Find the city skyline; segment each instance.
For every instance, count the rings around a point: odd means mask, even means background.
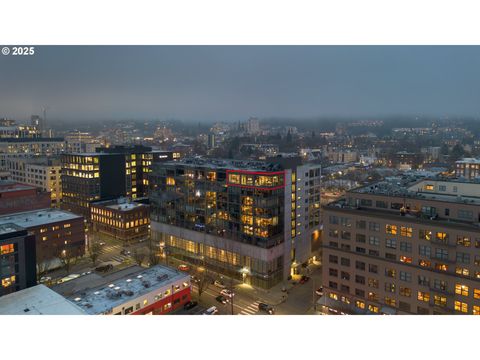
[[[428,116],[467,116],[479,118],[480,111],[475,94],[479,91],[480,75],[476,70],[480,54],[479,47],[450,46],[174,46],[38,46],[34,56],[20,57],[0,57],[0,77],[4,85],[0,90],[0,117],[27,119],[33,114],[42,114],[42,108],[48,105],[47,118],[53,121],[124,119],[176,119],[196,121],[239,121],[251,116],[304,118],[327,117],[379,117],[395,115]]]

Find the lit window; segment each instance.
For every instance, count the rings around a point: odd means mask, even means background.
[[[456,274],[462,275],[465,276],[469,276],[469,269],[466,268],[456,267],[456,271],[455,269]]]
[[[473,309],[473,315],[480,315],[480,306],[475,306],[474,304]]]
[[[410,227],[403,227],[402,225],[401,230],[401,236],[410,237],[412,237],[412,228]]]
[[[2,255],[12,253],[14,252],[14,244],[9,244],[5,245],[1,245],[0,248],[0,255]]]
[[[396,235],[397,233],[397,227],[398,226],[394,225],[387,224],[386,227],[386,233],[389,234]]]
[[[474,289],[474,298],[476,299],[480,299],[480,289]]]
[[[358,300],[355,303],[356,307],[361,309],[365,309],[365,302]]]
[[[463,313],[467,313],[468,311],[468,307],[467,303],[465,303],[460,301],[456,301],[455,300],[454,305],[455,310]]]
[[[464,296],[468,296],[469,292],[469,287],[463,284],[456,284],[455,287],[455,292],[456,294]]]
[[[371,304],[368,305],[368,310],[374,313],[378,313],[379,311],[379,307]]]
[[[424,292],[418,291],[417,299],[421,301],[428,302],[429,302],[430,298],[430,294],[428,292]]]
[[[412,259],[411,257],[401,256],[400,257],[400,261],[406,263],[412,263]]]
[[[435,295],[434,298],[434,304],[438,306],[445,307],[447,304],[447,298],[444,296],[439,295]]]
[[[15,275],[11,275],[13,276],[7,277],[2,279],[1,282],[2,287],[6,288],[12,286],[14,284],[15,284],[16,279]]]

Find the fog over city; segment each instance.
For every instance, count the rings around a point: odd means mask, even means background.
[[[329,117],[359,118],[367,116],[378,117],[394,115],[417,116],[467,116],[478,118],[480,113],[477,93],[480,89],[480,73],[477,68],[480,58],[480,48],[453,46],[251,46],[139,46],[135,47],[93,46],[76,47],[64,46],[37,46],[35,56],[14,57],[0,56],[0,116],[24,121],[47,105],[50,121],[109,120],[120,119],[157,120],[178,119],[188,121],[241,121],[252,115],[262,118],[306,118]]]

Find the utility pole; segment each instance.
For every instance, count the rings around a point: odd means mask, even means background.
[[[234,306],[233,302],[234,300],[233,283],[233,279],[234,278],[230,277],[230,283],[231,299],[231,315],[234,315]]]

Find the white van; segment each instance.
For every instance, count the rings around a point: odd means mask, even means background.
[[[213,306],[203,312],[203,315],[214,315],[218,313],[218,310],[216,306]]]

